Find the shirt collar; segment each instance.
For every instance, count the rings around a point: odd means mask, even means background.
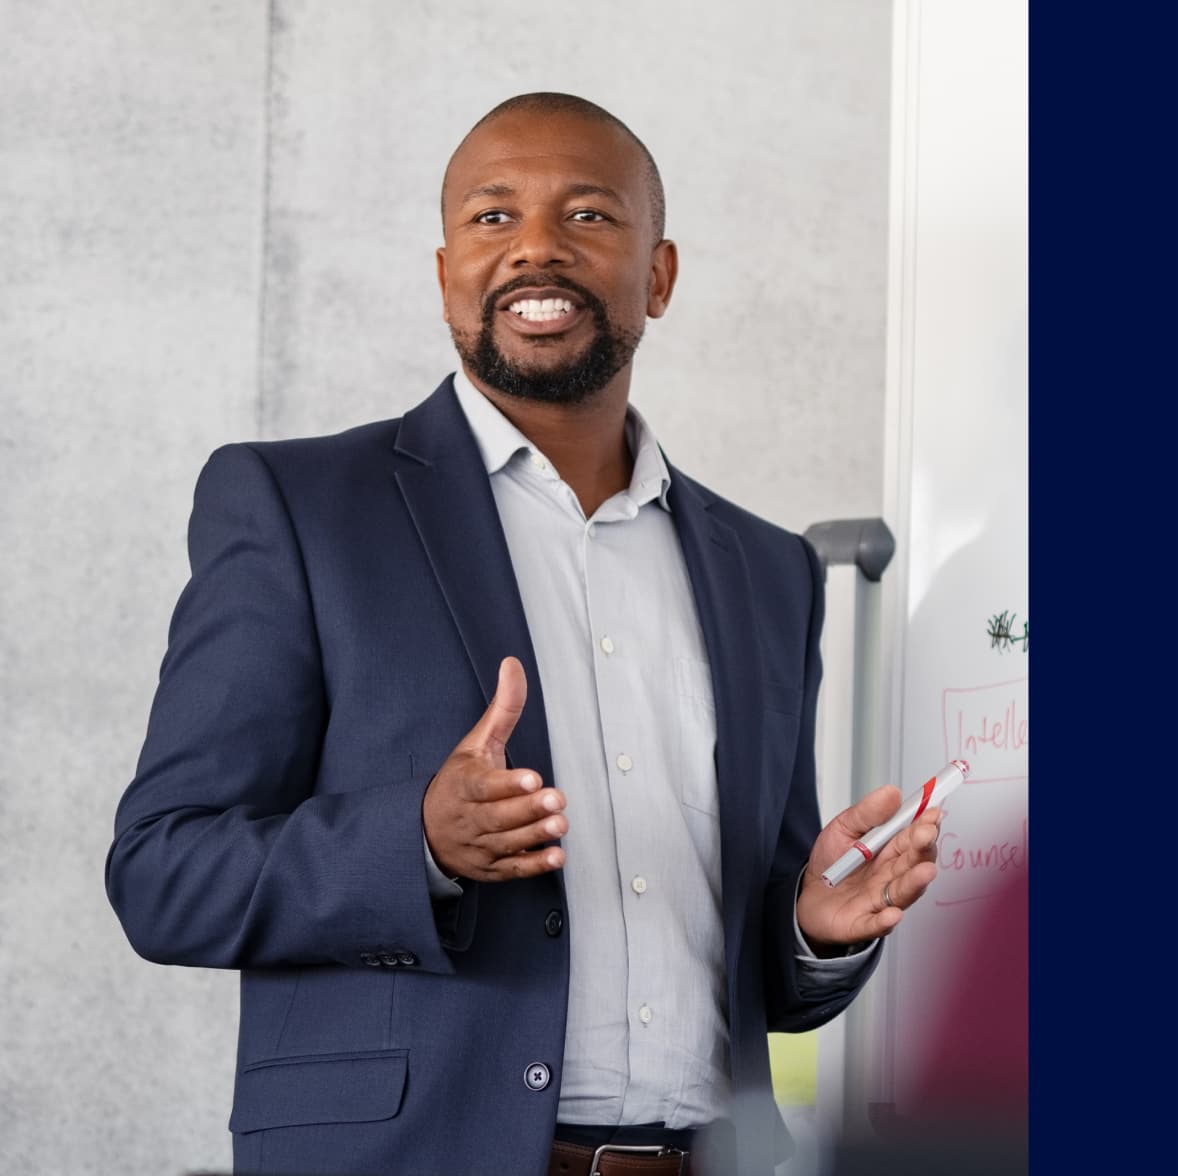
[[[488,475],[499,473],[517,453],[539,454],[547,459],[498,409],[488,398],[478,391],[460,367],[453,375],[455,391],[477,444]],[[628,404],[625,427],[626,441],[635,461],[628,493],[639,507],[656,498],[660,506],[670,511],[667,495],[671,480],[669,470],[652,430],[636,408]]]

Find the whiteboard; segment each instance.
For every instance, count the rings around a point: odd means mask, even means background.
[[[957,756],[971,763],[971,777],[946,804],[939,847],[939,878],[890,939],[871,1002],[865,1099],[905,1117],[916,1114],[941,1066],[968,1069],[979,1033],[998,1039],[1019,1032],[1026,1002],[978,1002],[969,1017],[953,1023],[949,1001],[968,977],[983,920],[1008,884],[1025,883],[1028,866],[1028,534],[1027,9],[1016,0],[955,0],[951,3],[911,2],[895,5],[885,520],[896,537],[896,559],[884,578],[881,638],[890,780],[908,792]],[[1016,920],[985,930],[987,966],[1026,967],[1025,927]]]

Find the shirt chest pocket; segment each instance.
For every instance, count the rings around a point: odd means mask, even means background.
[[[715,766],[716,717],[710,670],[708,662],[687,658],[676,658],[675,663],[675,694],[678,719],[678,734],[674,767],[676,789],[682,804],[719,818],[719,808]]]
[[[676,701],[679,727],[675,763],[675,785],[682,804],[719,818],[719,806],[715,762],[716,725],[715,706],[709,664],[696,659],[678,658],[675,662]],[[788,781],[792,769],[802,702],[802,689],[767,679],[763,685],[766,720],[771,729],[768,753],[771,780]]]

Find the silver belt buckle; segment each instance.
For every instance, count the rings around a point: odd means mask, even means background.
[[[600,1146],[595,1150],[591,1165],[590,1176],[601,1176],[598,1164],[601,1158],[608,1153],[613,1153],[641,1155],[649,1155],[656,1159],[665,1156],[680,1156],[679,1171],[683,1172],[683,1162],[688,1154],[680,1149],[655,1145],[627,1145],[605,1144]]]

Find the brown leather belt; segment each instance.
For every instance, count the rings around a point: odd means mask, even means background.
[[[558,1140],[554,1142],[548,1166],[547,1176],[691,1176],[689,1153],[678,1149],[666,1147],[607,1144],[596,1147]]]

